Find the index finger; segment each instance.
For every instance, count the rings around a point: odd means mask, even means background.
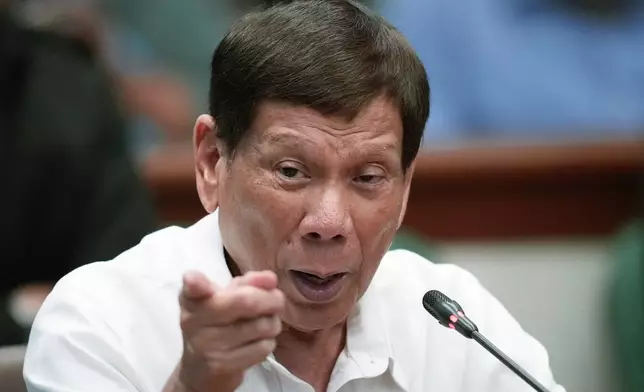
[[[183,283],[181,295],[184,299],[196,301],[203,300],[212,297],[215,292],[214,284],[206,278],[205,274],[195,271],[189,271],[183,277]]]
[[[278,282],[277,275],[273,271],[265,270],[263,271],[250,271],[241,276],[237,277],[233,279],[229,286],[233,287],[250,286],[269,291],[277,288]]]

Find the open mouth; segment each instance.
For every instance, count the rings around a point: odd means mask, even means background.
[[[290,273],[294,283],[301,295],[310,301],[320,303],[327,302],[333,299],[341,290],[343,286],[342,283],[347,275],[347,273],[338,273],[322,277],[318,275],[296,270],[291,270]]]
[[[317,275],[301,271],[293,270],[292,269],[292,273],[296,275],[300,278],[304,280],[308,281],[313,284],[322,285],[333,281],[341,278],[347,274],[341,273],[333,274],[325,277],[321,277]]]

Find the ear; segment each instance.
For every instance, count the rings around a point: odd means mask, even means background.
[[[202,115],[197,118],[194,128],[193,135],[193,144],[195,159],[196,182],[198,194],[201,202],[207,212],[210,213],[214,212],[218,206],[218,199],[219,173],[223,166],[223,160],[217,138],[217,131],[214,119],[208,115]]]
[[[408,169],[405,175],[404,182],[404,193],[403,197],[402,206],[398,222],[398,229],[400,229],[406,213],[407,206],[411,183],[413,177],[415,166],[416,161],[414,160]]]

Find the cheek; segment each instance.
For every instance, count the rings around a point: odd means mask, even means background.
[[[294,216],[295,209],[293,200],[287,200],[284,195],[265,180],[257,180],[257,175],[253,173],[236,174],[227,178],[221,189],[224,197],[220,203],[220,214],[222,222],[222,235],[225,246],[243,272],[250,270],[276,269],[276,256],[281,246],[290,236],[294,223],[289,221],[288,217]],[[233,178],[242,180],[231,180]]]
[[[397,230],[398,222],[402,206],[402,195],[392,194],[385,198],[371,201],[361,201],[354,210],[353,216],[355,229],[359,240],[363,249],[366,253],[384,253],[390,244]]]
[[[361,267],[361,287],[366,288],[370,282],[382,258],[390,246],[397,231],[399,215],[402,208],[402,196],[393,195],[385,200],[381,200],[361,203],[360,207],[354,212],[354,224],[357,236],[361,246],[363,255],[363,263]]]

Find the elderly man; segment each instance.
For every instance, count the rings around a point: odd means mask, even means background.
[[[552,391],[563,391],[553,380],[545,350],[518,325],[504,308],[467,273],[448,264],[439,266],[407,251],[387,251],[404,215],[416,156],[429,109],[429,88],[424,67],[403,37],[382,19],[353,1],[301,0],[251,14],[235,24],[216,50],[212,62],[210,114],[199,117],[194,128],[195,163],[198,193],[209,215],[188,229],[168,228],[148,236],[137,246],[113,260],[82,267],[61,280],[43,306],[33,328],[25,365],[26,381],[30,392],[113,391],[217,392],[242,391],[463,391],[515,392],[528,390],[522,381],[481,348],[435,322],[421,307],[421,298],[428,289],[438,289],[456,298],[472,314],[485,334]]]

